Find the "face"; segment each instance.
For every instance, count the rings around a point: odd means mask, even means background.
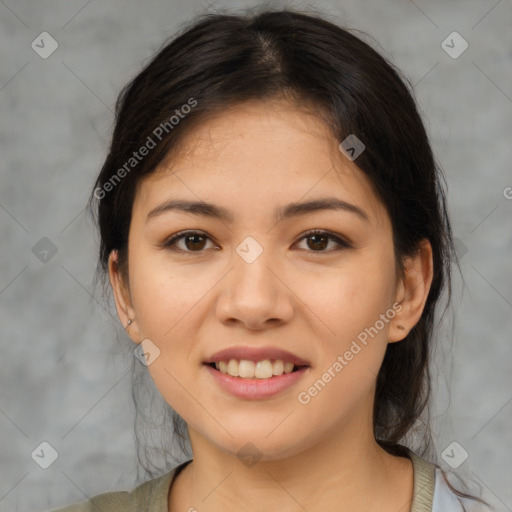
[[[129,335],[151,355],[148,370],[164,399],[187,421],[191,438],[234,454],[250,441],[265,459],[277,459],[297,454],[329,440],[363,432],[372,437],[371,422],[376,377],[385,351],[402,306],[396,306],[398,287],[390,219],[364,174],[337,149],[338,143],[320,117],[286,103],[253,101],[227,110],[208,120],[190,135],[181,151],[139,184],[133,207],[128,246],[129,289],[120,287],[114,266],[110,268],[118,310],[123,319],[133,318]],[[183,209],[171,201],[209,204]]]

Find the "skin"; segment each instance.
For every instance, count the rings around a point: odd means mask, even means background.
[[[410,510],[414,477],[410,460],[389,455],[374,441],[372,417],[376,377],[388,343],[400,342],[420,318],[431,285],[432,253],[429,241],[423,241],[414,257],[406,259],[404,276],[397,274],[390,219],[364,174],[337,149],[338,142],[314,111],[278,100],[248,102],[226,110],[202,123],[187,139],[180,151],[139,183],[134,203],[128,243],[128,283],[118,267],[116,250],[111,255],[108,269],[121,324],[133,320],[128,332],[135,344],[149,338],[161,353],[147,368],[163,397],[187,422],[194,459],[176,478],[169,495],[169,510],[222,511],[236,503],[239,510],[319,511],[324,510]],[[215,351],[239,345],[280,347],[308,360],[311,366],[299,382],[270,400],[242,400],[222,391],[202,364]],[[402,307],[352,360],[306,405],[298,402],[297,394],[308,389],[350,346],[353,340],[397,302]],[[293,202],[335,196],[366,211],[368,222],[347,211],[324,210],[277,222],[272,218],[274,208]],[[231,210],[233,223],[172,210],[147,220],[148,212],[170,198],[207,201]],[[173,234],[186,229],[203,231],[207,238],[196,245],[179,241],[180,254],[160,245]],[[303,234],[310,229],[326,230],[350,241],[354,246],[336,251],[337,242],[327,239],[321,249]],[[235,250],[248,235],[254,238],[264,250],[253,263],[247,263]],[[249,442],[256,446],[261,459],[250,468],[237,457],[238,450]]]

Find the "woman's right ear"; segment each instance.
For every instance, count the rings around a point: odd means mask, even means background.
[[[133,307],[131,303],[131,299],[129,285],[125,280],[119,267],[119,258],[118,251],[115,249],[109,253],[108,270],[110,283],[113,291],[117,313],[120,321],[123,327],[128,333],[131,338],[135,343],[139,343],[139,337],[138,328]]]

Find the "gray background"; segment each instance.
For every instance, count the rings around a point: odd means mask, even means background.
[[[92,287],[97,241],[92,225],[84,213],[86,199],[106,154],[117,93],[162,43],[193,15],[223,7],[250,8],[255,2],[147,1],[0,1],[0,103],[1,107],[0,212],[1,249],[0,254],[0,511],[44,511],[109,490],[132,488],[137,477],[129,377],[131,348],[111,308]],[[440,454],[454,440],[470,454],[457,473],[476,482],[499,510],[512,510],[511,429],[512,238],[511,231],[511,176],[512,92],[512,6],[509,0],[419,1],[332,1],[312,3],[290,2],[290,7],[313,7],[340,24],[365,31],[376,40],[365,39],[399,66],[412,82],[436,155],[447,176],[450,212],[458,244],[464,281],[456,274],[454,348],[449,347],[450,329],[445,327],[437,357],[438,366],[435,432],[439,461],[447,467]],[[48,31],[60,46],[48,59],[42,59],[30,46],[42,31]],[[456,30],[470,45],[456,60],[443,51],[441,42]],[[47,470],[40,467],[30,455],[45,440],[58,452],[58,458]],[[51,240],[58,252],[42,254],[49,241],[39,242],[44,236]]]

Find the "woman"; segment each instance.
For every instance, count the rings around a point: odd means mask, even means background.
[[[167,403],[185,423],[193,457],[131,491],[108,492],[59,512],[98,510],[192,511],[245,510],[323,510],[436,511],[482,510],[478,501],[453,489],[439,468],[424,458],[430,439],[428,428],[420,430],[427,415],[430,392],[429,360],[440,293],[450,289],[450,265],[454,251],[440,175],[413,98],[396,69],[374,50],[351,33],[319,17],[283,9],[245,16],[209,15],[200,18],[167,44],[120,94],[110,150],[90,198],[97,211],[101,240],[99,269],[109,277],[119,317],[136,347],[135,353]]]

